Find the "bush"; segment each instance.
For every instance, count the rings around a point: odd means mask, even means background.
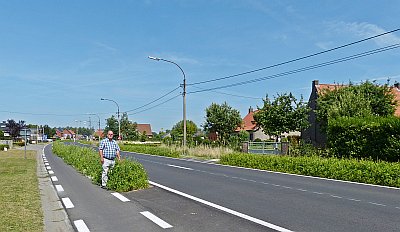
[[[222,164],[244,167],[265,170],[320,177],[373,184],[396,187],[400,187],[400,179],[399,175],[400,171],[400,163],[390,163],[382,161],[376,162],[364,160],[351,159],[323,158],[317,156],[307,157],[274,156],[266,155],[259,155],[238,153],[236,154],[230,154],[221,157],[220,162]]]
[[[102,167],[100,162],[98,153],[91,148],[83,147],[79,147],[71,145],[65,145],[60,142],[55,142],[53,145],[53,153],[59,156],[68,164],[74,167],[80,172],[91,179],[96,184],[101,185],[101,177]],[[115,170],[111,169],[109,173],[109,178],[107,185],[110,189],[118,191],[129,191],[148,187],[147,174],[141,164],[135,161],[129,160],[122,160],[120,161],[116,161]]]
[[[344,117],[334,120],[330,120],[327,128],[328,146],[332,154],[340,158],[343,157],[347,158],[351,157],[360,159],[365,158],[394,162],[398,162],[400,159],[400,119],[395,117],[379,117],[353,118]]]
[[[21,141],[17,142],[13,142],[14,145],[19,146],[25,146],[25,142]]]
[[[0,151],[4,150],[4,148],[5,148],[9,149],[9,145],[7,144],[0,144]]]
[[[178,151],[165,147],[150,145],[130,144],[131,145],[123,144],[125,145],[120,145],[121,150],[133,152],[148,154],[171,157],[177,158],[181,155]]]

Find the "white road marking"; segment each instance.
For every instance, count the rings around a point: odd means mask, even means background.
[[[324,193],[314,191],[311,193],[320,194],[318,195],[323,195]]]
[[[46,166],[46,169],[49,170],[52,168],[50,166]]]
[[[74,206],[70,199],[67,197],[66,198],[62,198],[63,203],[66,209],[73,208],[74,208]]]
[[[159,218],[153,214],[147,211],[142,211],[144,212],[139,212],[147,218],[152,221],[158,225],[162,228],[165,229],[174,227],[172,226],[163,220]]]
[[[54,171],[50,170],[47,172],[50,174],[54,174]]]
[[[45,166],[49,166],[49,163],[45,163],[44,162]]]
[[[386,205],[378,203],[372,202],[368,202],[368,203],[379,206],[386,206]]]
[[[60,185],[55,185],[56,190],[59,192],[63,192],[64,190],[62,186]]]
[[[400,209],[400,207],[395,207],[396,209]]]
[[[191,168],[183,167],[169,164],[166,165],[168,166],[178,168],[188,170],[194,170]]]
[[[51,180],[54,182],[59,180],[58,179],[56,176],[51,176]]]
[[[151,181],[148,182],[153,185],[163,189],[174,193],[179,195],[190,199],[201,203],[217,209],[221,210],[225,212],[239,217],[253,222],[264,226],[281,232],[291,232],[291,231],[282,227],[261,220],[244,214],[230,209],[204,200],[190,195],[176,190],[159,184]]]
[[[332,197],[341,199],[344,198],[339,196],[333,195],[329,195]]]
[[[130,201],[130,200],[119,193],[118,193],[114,192],[116,193],[111,193],[112,195],[116,197],[123,202],[127,202]]]
[[[74,224],[78,231],[79,232],[90,232],[90,231],[83,220],[78,220],[74,221]]]
[[[346,199],[352,201],[360,202],[362,200],[357,199],[349,198]]]

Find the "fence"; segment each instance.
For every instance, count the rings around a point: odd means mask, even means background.
[[[243,152],[257,154],[269,154],[280,155],[284,155],[288,154],[289,148],[289,143],[287,142],[251,142],[251,141],[243,144],[243,149],[242,147]]]

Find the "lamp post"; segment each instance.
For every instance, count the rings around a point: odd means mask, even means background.
[[[149,56],[147,58],[158,61],[162,61],[174,64],[175,65],[180,69],[183,75],[183,84],[181,85],[183,88],[183,94],[182,92],[183,100],[183,140],[183,152],[185,155],[186,147],[186,77],[184,72],[182,68],[176,63],[172,61],[160,58]]]
[[[100,137],[100,132],[101,128],[100,119],[99,115],[94,113],[90,113],[87,115],[93,115],[97,116],[98,120],[98,126],[99,138],[99,142],[101,138]]]
[[[118,122],[118,140],[121,140],[120,124],[120,110],[119,106],[117,102],[113,100],[104,98],[99,99],[102,100],[104,100],[113,102],[117,105],[118,111],[117,110]]]

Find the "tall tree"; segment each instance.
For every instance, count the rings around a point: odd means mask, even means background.
[[[213,103],[206,109],[206,120],[203,126],[206,132],[213,132],[218,133],[218,139],[225,144],[226,140],[229,138],[230,134],[234,132],[235,129],[241,125],[242,119],[238,110],[234,109],[225,102],[221,105]]]
[[[14,140],[18,137],[21,129],[25,127],[25,121],[20,120],[18,123],[14,120],[12,119],[8,119],[6,123],[6,127],[8,127],[10,135]]]
[[[257,111],[254,115],[254,119],[257,125],[261,127],[264,132],[269,135],[279,136],[285,132],[296,131],[300,131],[308,126],[309,126],[308,120],[308,114],[310,110],[306,103],[304,103],[302,97],[299,101],[290,93],[286,93],[279,95],[272,101],[266,95],[266,99],[263,99],[265,105]]]
[[[176,140],[179,138],[183,138],[183,128],[184,130],[183,120],[181,120],[172,127],[171,134],[174,140]],[[197,132],[198,128],[196,124],[192,121],[191,120],[187,120],[186,123],[186,127],[187,137],[188,141],[191,141],[194,134]]]
[[[118,121],[114,115],[113,114],[110,118],[106,119],[106,125],[104,131],[105,135],[109,130],[110,132],[110,130],[114,132],[114,139],[118,138]]]
[[[366,82],[359,85],[354,85],[350,82],[349,86],[338,88],[331,90],[326,90],[318,96],[317,104],[317,108],[316,112],[318,121],[320,121],[323,128],[325,128],[329,120],[340,117],[356,117],[379,116],[386,116],[393,115],[397,104],[391,91],[386,84],[382,86],[370,82]]]
[[[123,139],[126,140],[137,140],[139,137],[139,135],[137,131],[137,123],[129,121],[127,113],[123,113],[120,123],[121,125],[121,134]]]

